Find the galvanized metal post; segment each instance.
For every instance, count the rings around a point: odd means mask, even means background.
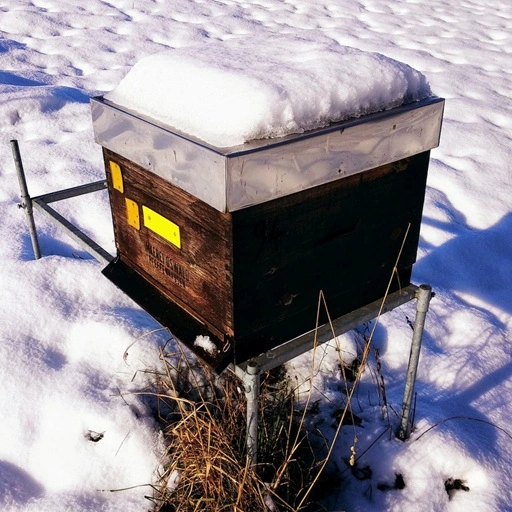
[[[432,289],[430,285],[423,284],[418,289],[416,293],[417,304],[416,309],[416,314],[411,348],[405,386],[402,409],[401,421],[397,433],[398,438],[405,440],[409,438],[412,426],[410,420],[411,406],[413,397],[419,358],[425,321],[432,295]]]
[[[21,202],[20,207],[24,209],[27,221],[35,259],[41,258],[41,254],[33,213],[32,200],[29,194],[19,148],[17,140],[12,140],[10,141],[16,168],[21,194]]]
[[[244,372],[244,384],[247,403],[247,425],[246,442],[247,454],[250,464],[254,467],[257,463],[258,439],[258,407],[260,388],[260,370],[257,364],[250,360]]]

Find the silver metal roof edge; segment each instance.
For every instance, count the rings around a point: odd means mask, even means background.
[[[98,143],[156,174],[223,212],[236,210],[309,188],[405,158],[431,149],[439,145],[444,105],[443,98],[432,97],[388,110],[333,124],[326,127],[277,139],[258,140],[230,148],[219,148],[208,145],[184,133],[162,126],[151,120],[99,98],[91,98],[91,108],[95,138]]]

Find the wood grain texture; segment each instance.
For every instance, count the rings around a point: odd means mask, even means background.
[[[111,200],[117,249],[122,258],[147,274],[159,288],[176,299],[178,303],[221,331],[233,335],[232,284],[232,259],[230,238],[231,227],[229,214],[222,213],[159,177],[141,169],[134,164],[106,150],[105,161],[115,160],[122,168],[124,183],[124,194],[111,190]],[[126,220],[125,197],[149,208],[180,226],[181,250],[142,224],[140,230],[134,229]],[[110,171],[106,165],[108,177]]]

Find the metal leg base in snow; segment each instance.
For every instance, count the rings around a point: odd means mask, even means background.
[[[415,322],[405,386],[402,409],[401,420],[397,433],[397,437],[403,440],[407,440],[409,438],[412,426],[410,417],[418,364],[425,321],[432,295],[432,289],[430,285],[423,284],[419,287],[416,294],[417,301]]]
[[[240,378],[243,383],[247,402],[247,421],[246,442],[247,456],[250,464],[253,468],[257,464],[258,442],[258,406],[260,390],[260,370],[255,362],[249,361],[245,369],[238,366],[234,366],[234,373]]]

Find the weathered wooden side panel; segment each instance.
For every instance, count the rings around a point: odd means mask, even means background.
[[[335,318],[382,297],[385,291],[409,225],[410,225],[391,291],[410,283],[411,272],[416,256],[427,175],[429,152],[421,154],[331,183],[242,210],[233,213],[234,280],[234,301],[236,344],[236,358],[241,360],[275,346],[315,327],[319,290],[325,293],[331,317]]]
[[[190,314],[205,323],[220,337],[233,335],[231,220],[229,214],[224,214],[161,178],[141,169],[136,164],[104,149],[104,156],[111,201],[117,249],[121,259],[142,273],[156,287],[174,300]],[[114,169],[114,174],[121,174],[114,177],[110,162],[118,165],[120,170]],[[121,178],[122,186],[117,183]]]

